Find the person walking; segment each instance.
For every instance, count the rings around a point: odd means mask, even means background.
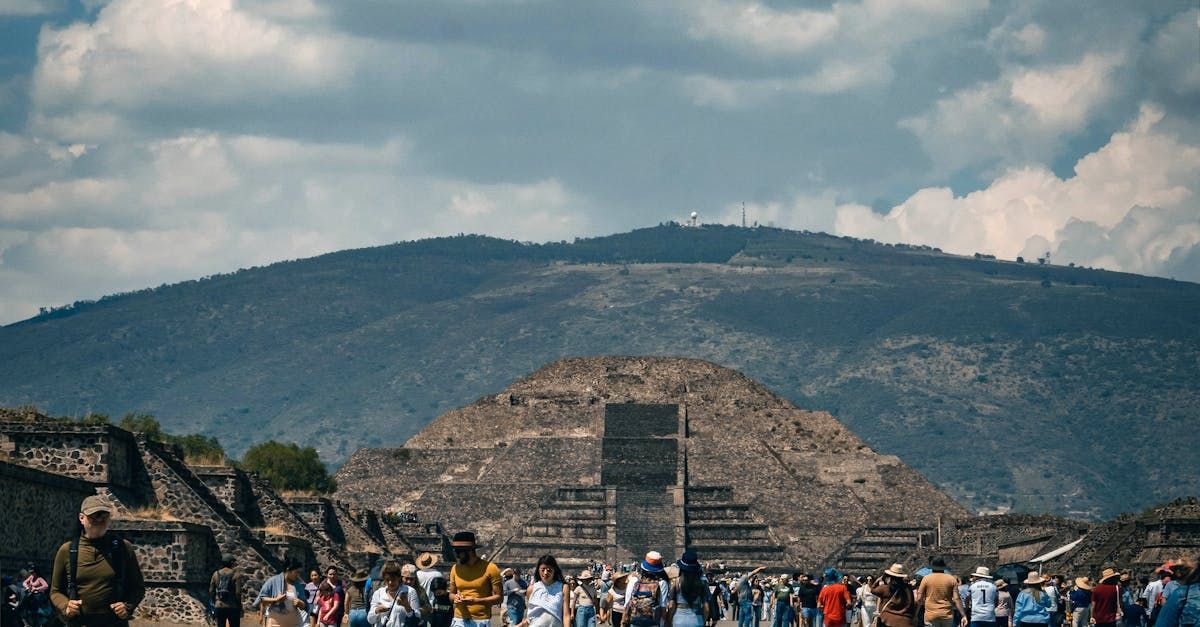
[[[296,559],[289,558],[284,562],[282,571],[264,582],[253,604],[259,610],[259,622],[266,627],[299,627],[301,622],[301,611],[308,607],[304,588],[300,581],[302,566]]]
[[[1074,580],[1075,586],[1068,596],[1072,617],[1072,627],[1088,627],[1091,622],[1092,583],[1089,577],[1079,577]]]
[[[551,555],[543,555],[538,561],[536,568],[537,580],[529,586],[527,594],[527,615],[516,627],[564,627],[564,619],[570,616],[570,597],[566,590],[565,578],[555,558]]]
[[[454,608],[453,627],[489,627],[493,607],[502,601],[502,579],[500,570],[495,564],[478,557],[476,535],[469,531],[459,531],[453,537],[451,543],[456,562],[451,569],[449,581],[449,589]]]
[[[958,582],[957,578],[945,572],[946,566],[944,559],[940,557],[934,557],[930,564],[931,573],[922,578],[917,591],[918,604],[923,607],[924,627],[952,627],[955,609],[964,618],[967,614],[958,593]]]
[[[132,545],[108,531],[114,508],[104,496],[94,495],[83,499],[78,515],[79,531],[77,536],[60,546],[54,558],[50,591],[51,602],[61,615],[74,627],[105,627],[126,625],[145,596],[145,586],[142,572]]]
[[[997,627],[1010,627],[1010,621],[1013,610],[1013,599],[1009,591],[1009,587],[1006,581],[1002,579],[998,581],[996,586],[997,590],[995,614]]]
[[[695,549],[687,548],[675,565],[678,571],[678,577],[671,582],[666,624],[672,627],[702,627],[709,622],[710,610],[708,601],[710,594],[701,564]]]
[[[1115,627],[1124,614],[1120,607],[1120,591],[1118,583],[1120,573],[1112,568],[1104,568],[1098,584],[1092,589],[1091,617],[1092,623],[1099,627]]]
[[[979,566],[970,576],[971,582],[968,587],[969,619],[970,627],[996,627],[996,610],[998,591],[987,567]]]
[[[874,578],[868,576],[856,592],[861,627],[871,627],[878,612],[879,597],[873,593],[872,589],[875,583]]]
[[[847,627],[847,610],[852,602],[852,598],[846,585],[842,583],[836,572],[831,569],[826,571],[826,583],[819,593],[817,601],[818,610],[822,614],[824,627]]]
[[[624,599],[627,580],[630,574],[629,572],[622,572],[613,574],[609,589],[605,596],[607,603],[601,603],[602,622],[606,621],[613,627],[619,627],[623,624],[625,608]]]
[[[669,604],[669,586],[665,578],[665,571],[662,555],[657,551],[649,551],[645,555],[636,572],[630,575],[626,588],[624,602],[624,625],[636,627],[657,627],[661,625]]]
[[[319,587],[321,582],[319,571],[314,569],[309,572],[309,578],[304,588],[306,597],[307,605],[306,611],[308,615],[309,623],[311,627],[316,627],[319,613],[318,600]]]
[[[908,575],[903,564],[895,563],[889,568],[884,570],[882,575],[870,592],[881,600],[878,611],[879,623],[884,627],[913,627],[916,608],[916,604],[912,588],[907,583]]]
[[[802,573],[800,579],[800,584],[796,591],[801,612],[802,627],[821,627],[820,615],[817,606],[817,598],[821,589],[808,573]]]
[[[786,575],[781,575],[774,589],[775,609],[774,614],[773,627],[790,627],[792,622],[792,617],[791,613],[792,605],[792,589]]]
[[[369,625],[367,618],[368,601],[365,597],[365,583],[369,575],[365,569],[359,569],[349,578],[349,583],[345,588],[344,606],[345,612],[344,622],[348,622],[349,627],[365,627]]]
[[[504,599],[502,603],[504,624],[514,627],[523,620],[525,612],[525,599],[527,586],[523,579],[519,577],[516,570],[512,568],[505,568],[502,572],[502,592]]]
[[[381,572],[384,585],[375,587],[367,615],[369,624],[375,627],[406,627],[409,623],[410,617],[420,620],[420,598],[416,589],[404,583],[402,567],[397,562],[389,561],[384,566]]]
[[[1178,579],[1178,585],[1167,596],[1160,608],[1156,621],[1152,627],[1182,627],[1200,625],[1200,556],[1191,560],[1189,571]]]
[[[243,587],[243,578],[235,569],[236,562],[233,555],[226,553],[221,556],[221,568],[213,572],[209,584],[209,595],[214,607],[214,617],[217,627],[240,627],[240,620],[243,609],[242,601]]]
[[[598,593],[592,584],[594,576],[591,570],[584,569],[577,578],[577,585],[571,590],[571,605],[573,609],[574,623],[575,627],[596,627]]]
[[[1044,581],[1040,575],[1031,571],[1023,582],[1024,588],[1017,597],[1013,618],[1014,627],[1046,627],[1050,619],[1050,599],[1042,591]]]
[[[751,579],[766,568],[764,567],[759,567],[741,576],[732,587],[733,591],[737,598],[737,618],[739,627],[751,627],[754,618],[753,611],[753,591],[751,585]]]

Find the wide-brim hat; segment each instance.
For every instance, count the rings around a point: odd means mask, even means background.
[[[425,552],[420,554],[415,561],[416,566],[421,569],[427,569],[432,567],[437,564],[440,559],[438,555],[429,552]]]
[[[618,573],[613,573],[611,580],[614,584],[618,584],[625,579],[632,573],[628,572],[622,572]]]
[[[993,579],[988,568],[983,566],[976,567],[975,573],[971,573],[970,577],[976,578]]]
[[[593,579],[593,573],[589,570],[584,570],[578,575],[577,579],[581,581],[587,581]]]
[[[478,547],[476,536],[473,532],[467,531],[462,531],[454,534],[451,541],[451,545],[453,549],[475,549]]]
[[[884,574],[903,579],[907,579],[909,576],[903,564],[897,563],[893,563],[890,568],[883,570]]]
[[[1083,590],[1091,590],[1093,586],[1091,583],[1090,578],[1086,577],[1078,577],[1074,580],[1075,586]]]
[[[1119,579],[1121,573],[1111,568],[1105,568],[1102,573],[1099,579],[1099,583],[1103,584],[1107,581],[1115,578]]]
[[[1024,585],[1044,585],[1044,580],[1042,576],[1036,572],[1031,571],[1027,576],[1027,578],[1021,583]]]
[[[647,572],[652,573],[661,573],[665,572],[662,555],[656,551],[649,551],[645,556],[641,563],[641,568]]]
[[[683,553],[680,559],[676,561],[675,566],[682,572],[687,572],[698,573],[702,571],[702,566],[699,561],[697,552],[693,548],[688,548]]]
[[[355,571],[353,575],[349,578],[352,583],[364,583],[368,579],[369,575],[368,571],[364,569],[360,568]]]

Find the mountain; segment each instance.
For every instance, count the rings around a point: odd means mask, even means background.
[[[668,224],[605,237],[547,244],[526,244],[476,236],[441,238],[329,254],[71,305],[0,329],[0,404],[31,404],[56,414],[145,412],[156,415],[168,431],[214,434],[234,453],[271,437],[315,446],[329,463],[341,463],[359,447],[399,446],[434,418],[563,356],[652,355],[701,358],[742,372],[801,408],[828,411],[879,453],[896,455],[966,506],[1101,517],[1200,492],[1200,469],[1188,454],[1200,441],[1200,285],[1098,270],[948,255],[926,247],[895,246],[807,232]]]

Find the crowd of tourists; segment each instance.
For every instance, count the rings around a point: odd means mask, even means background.
[[[475,534],[463,530],[451,538],[454,561],[447,569],[436,554],[423,553],[413,563],[383,562],[375,571],[359,570],[343,578],[336,567],[305,572],[303,564],[290,560],[258,589],[249,608],[259,623],[268,627],[488,627],[497,608],[504,627],[712,627],[722,619],[744,627],[850,627],[1200,627],[1200,568],[1192,557],[1161,565],[1150,580],[1106,567],[1096,576],[1042,575],[1031,570],[1023,580],[1004,580],[981,565],[965,577],[954,576],[939,557],[913,574],[898,562],[876,574],[858,577],[828,569],[820,573],[764,574],[764,568],[731,573],[719,566],[707,569],[693,548],[668,565],[658,551],[649,551],[639,562],[614,566],[596,563],[575,573],[565,573],[553,555],[542,555],[531,573],[500,567],[479,555]],[[133,545],[108,531],[113,508],[103,496],[90,496],[80,506],[78,535],[58,548],[49,582],[32,564],[15,578],[5,577],[2,627],[41,627],[57,617],[73,627],[123,627],[145,597],[145,586]],[[208,597],[217,627],[239,627],[251,593],[234,556],[227,554],[209,580]]]

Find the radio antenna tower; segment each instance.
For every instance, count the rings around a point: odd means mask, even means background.
[[[743,200],[742,204],[741,219],[741,224],[742,228],[746,228],[746,214],[745,203]]]

